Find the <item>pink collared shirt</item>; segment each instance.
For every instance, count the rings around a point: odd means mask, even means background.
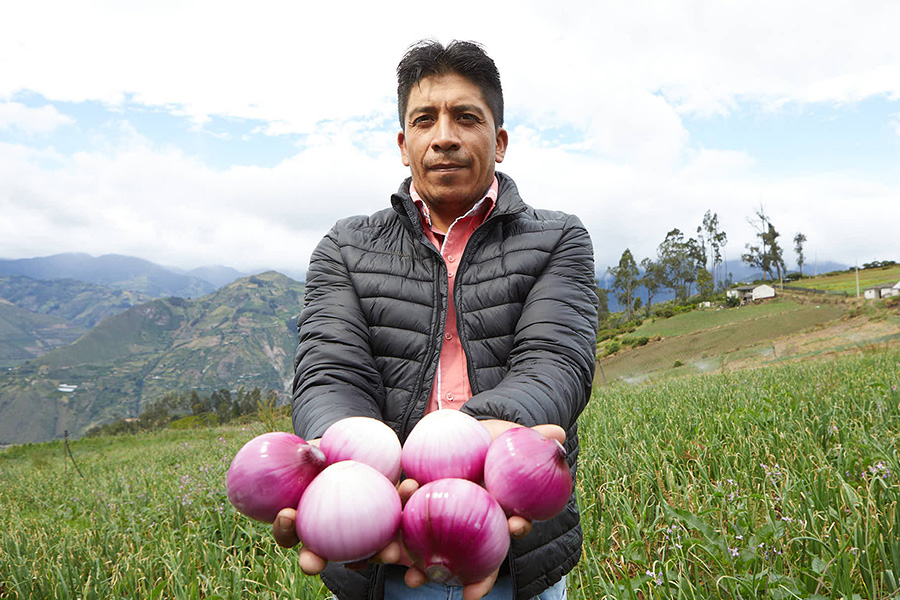
[[[498,190],[498,181],[495,175],[491,186],[483,199],[478,202],[464,215],[458,218],[451,224],[446,233],[435,229],[432,224],[428,207],[416,192],[414,186],[410,184],[410,194],[419,211],[426,237],[432,242],[439,251],[445,262],[448,278],[448,307],[438,368],[425,413],[440,409],[459,409],[472,395],[468,375],[466,358],[458,336],[456,313],[453,297],[454,284],[456,272],[465,247],[475,230],[484,222],[495,206]]]

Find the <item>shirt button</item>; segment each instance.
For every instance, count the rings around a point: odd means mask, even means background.
[[[454,398],[452,393],[447,393],[446,397],[448,401],[452,401],[453,399]]]
[[[452,256],[448,256],[447,259],[450,262],[454,262],[455,260],[454,256],[450,255]]]
[[[451,340],[453,336],[452,335],[451,333],[446,333],[445,335],[445,339],[449,341],[450,340]]]
[[[449,272],[448,273],[448,277],[450,278],[454,277],[455,273],[451,271]]]

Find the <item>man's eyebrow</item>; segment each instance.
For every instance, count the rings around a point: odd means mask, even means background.
[[[486,114],[483,108],[479,107],[478,105],[466,104],[452,105],[452,111],[455,113],[460,113],[471,112],[483,117]],[[410,108],[409,113],[410,116],[421,114],[427,114],[435,112],[439,109],[434,105],[418,105]]]
[[[468,112],[475,113],[481,116],[485,114],[484,110],[480,106],[476,105],[464,104],[453,106],[454,111],[460,113],[464,112]]]

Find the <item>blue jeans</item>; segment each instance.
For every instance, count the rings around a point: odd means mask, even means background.
[[[407,587],[403,579],[403,570],[388,569],[385,581],[385,600],[462,600],[462,587],[451,586],[430,582],[414,589]],[[507,575],[498,578],[490,593],[482,600],[511,600],[513,596],[512,581]],[[555,584],[531,600],[566,600],[566,582],[563,578]]]

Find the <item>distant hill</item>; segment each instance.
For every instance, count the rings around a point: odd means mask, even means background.
[[[142,294],[68,279],[38,280],[22,276],[6,277],[0,276],[0,363],[0,367],[14,366],[59,347],[72,343],[104,318],[122,312],[135,305],[149,301],[152,297]]]
[[[0,299],[0,368],[8,368],[37,357],[51,350],[70,344],[86,332],[85,328],[72,324],[58,316],[34,313],[16,306]]]
[[[0,374],[0,444],[47,440],[61,436],[64,430],[77,437],[90,426],[137,415],[144,404],[171,391],[212,391],[223,387],[273,389],[286,399],[296,341],[296,319],[302,305],[303,285],[281,274],[270,272],[244,278],[194,301],[174,297],[152,300],[105,319],[77,341]],[[78,386],[73,393],[57,391],[61,384]]]
[[[210,282],[193,275],[180,273],[140,258],[112,254],[95,257],[82,253],[68,253],[44,257],[10,260],[0,260],[0,275],[11,276],[24,276],[34,279],[46,280],[55,279],[71,279],[146,294],[152,297],[176,296],[186,298],[196,298],[212,292],[218,287]]]
[[[0,298],[5,300],[18,307],[34,313],[59,317],[86,330],[92,328],[105,317],[120,313],[133,306],[149,301],[153,298],[146,294],[68,279],[39,280],[23,276],[0,277]]]
[[[230,267],[222,266],[206,266],[190,270],[186,274],[208,282],[219,288],[229,284],[242,277],[249,276],[251,273],[243,273]]]
[[[801,292],[787,287],[776,289],[776,298],[733,308],[710,308],[681,313],[668,318],[658,317],[647,319],[637,328],[602,341],[598,346],[598,365],[594,382],[603,385],[619,382],[639,383],[692,373],[734,371],[772,364],[811,360],[843,353],[877,351],[900,345],[900,306],[891,307],[883,300],[869,301],[842,294],[824,294]],[[819,276],[820,280],[827,281],[835,277]]]

